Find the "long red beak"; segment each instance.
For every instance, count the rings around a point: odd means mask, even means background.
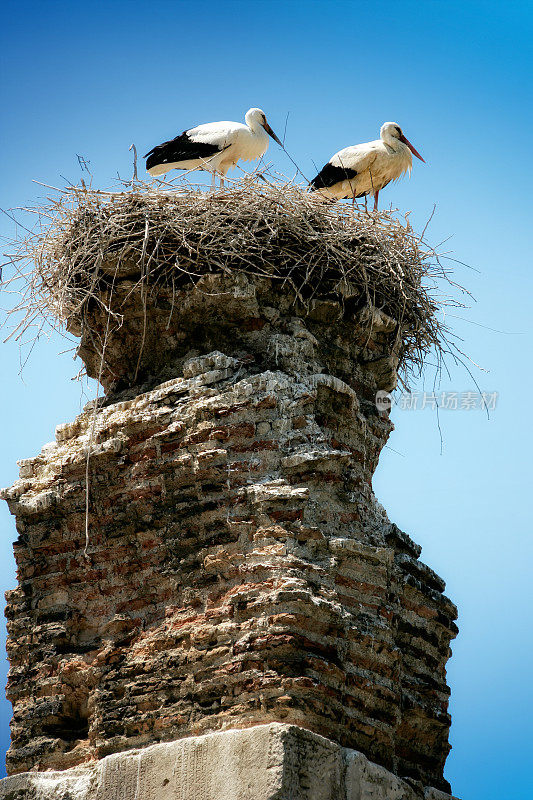
[[[281,146],[283,146],[282,143],[270,127],[266,121],[263,125],[264,128],[269,135]]]
[[[423,158],[409,141],[403,134],[398,138],[404,143],[408,146],[412,153],[423,162],[426,163],[424,159]]]

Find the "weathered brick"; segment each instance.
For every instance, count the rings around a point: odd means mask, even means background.
[[[108,396],[97,412],[97,448],[90,460],[89,543],[85,554],[85,465],[92,410],[58,431],[57,443],[23,465],[24,478],[4,494],[18,518],[21,537],[15,548],[21,586],[8,594],[10,676],[7,690],[15,708],[8,771],[61,768],[119,750],[229,727],[244,727],[270,721],[292,722],[364,752],[374,761],[433,786],[447,788],[441,773],[449,747],[445,664],[455,631],[455,607],[443,594],[443,581],[417,560],[419,548],[383,517],[371,490],[372,473],[392,427],[387,417],[377,413],[372,401],[377,386],[363,366],[357,324],[336,314],[331,322],[299,319],[300,330],[308,323],[310,338],[296,338],[290,350],[276,349],[293,312],[282,311],[277,329],[259,315],[262,300],[242,309],[243,323],[234,353],[208,352],[180,361],[185,374]],[[366,334],[365,347],[384,359],[392,343],[369,342]],[[187,348],[201,350],[201,342],[188,341]]]

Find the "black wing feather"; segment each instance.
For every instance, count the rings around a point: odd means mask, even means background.
[[[335,166],[328,162],[310,183],[310,185],[314,191],[323,188],[328,188],[342,181],[352,179],[357,175],[357,171],[346,167]]]
[[[199,158],[207,159],[224,149],[215,144],[200,142],[195,142],[190,140],[186,131],[173,139],[156,146],[143,156],[147,158],[146,165],[146,169],[148,170],[157,165],[168,163],[172,163]]]

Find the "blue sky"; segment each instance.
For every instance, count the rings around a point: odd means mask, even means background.
[[[470,356],[487,371],[475,371],[480,387],[500,393],[490,420],[480,411],[444,410],[439,417],[444,441],[443,455],[434,411],[394,409],[396,428],[376,473],[375,490],[391,518],[423,546],[423,559],[448,581],[447,592],[460,608],[460,631],[449,666],[453,723],[446,775],[462,800],[524,800],[533,796],[530,762],[533,646],[530,621],[532,600],[531,473],[532,433],[530,420],[532,320],[530,164],[533,5],[527,2],[260,2],[30,2],[4,3],[0,37],[2,125],[0,207],[39,203],[45,193],[32,179],[55,185],[81,177],[76,153],[90,160],[96,186],[109,186],[118,172],[131,175],[130,143],[135,142],[140,153],[195,124],[216,119],[241,119],[250,106],[261,105],[279,136],[288,117],[286,147],[308,176],[342,146],[375,138],[383,121],[396,120],[428,163],[415,162],[412,179],[384,190],[379,201],[411,212],[412,225],[422,229],[435,203],[438,207],[427,234],[434,244],[452,236],[444,248],[479,271],[457,265],[456,279],[474,293],[476,303],[449,321]],[[39,341],[20,377],[18,348],[13,342],[0,346],[2,444],[0,452],[0,485],[7,486],[17,477],[16,459],[35,455],[53,436],[55,425],[72,419],[95,389],[71,380],[80,368],[63,340],[53,337]],[[3,502],[0,507],[0,582],[4,590],[14,587],[13,522]],[[455,368],[440,389],[459,392],[476,389],[466,371]],[[0,749],[8,747],[10,706],[0,699]],[[293,174],[288,157],[273,143],[267,155],[276,169]],[[15,227],[2,214],[1,234],[12,237]],[[430,368],[416,390],[432,389],[433,374]]]

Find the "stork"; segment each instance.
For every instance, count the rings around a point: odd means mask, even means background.
[[[380,139],[365,143],[344,148],[334,155],[310,183],[311,189],[318,192],[325,197],[333,199],[356,198],[365,197],[370,194],[374,196],[374,211],[377,210],[379,192],[392,181],[398,180],[405,172],[412,172],[412,153],[423,162],[422,157],[404,135],[399,125],[393,122],[387,122],[382,125],[380,132]]]
[[[239,160],[250,161],[260,158],[267,151],[269,142],[268,136],[272,137],[278,144],[283,145],[267,123],[265,113],[259,108],[250,108],[245,116],[245,124],[229,121],[211,122],[186,130],[178,136],[153,148],[145,155],[147,171],[153,176],[162,175],[172,169],[194,170],[199,169],[211,172],[213,187],[216,173],[220,175],[220,185],[224,186],[224,178],[230,168],[234,167]]]

